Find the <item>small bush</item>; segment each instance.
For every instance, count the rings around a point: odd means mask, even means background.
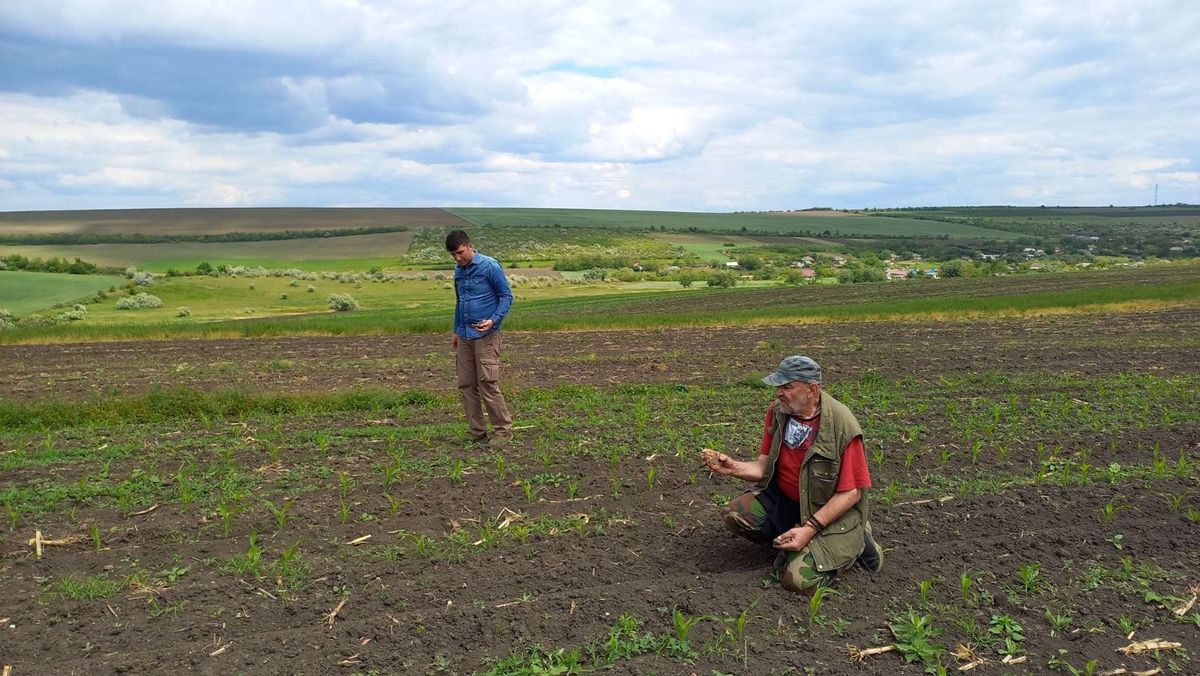
[[[309,293],[314,293],[316,290],[315,286],[311,285],[308,285],[306,291]]]
[[[162,300],[156,296],[144,292],[140,292],[133,296],[119,299],[115,307],[120,310],[131,309],[148,309],[159,308],[163,306]]]
[[[299,287],[300,283],[301,282],[297,279],[293,279],[289,284],[289,286],[294,287]]]
[[[186,318],[191,316],[191,312],[190,307],[182,306],[176,309],[176,317]]]
[[[86,306],[77,303],[72,310],[66,311],[57,315],[57,320],[64,322],[83,320],[86,316],[87,312]]]
[[[57,318],[38,315],[30,315],[20,319],[18,323],[20,327],[45,327],[56,326],[61,323]]]
[[[281,293],[281,300],[286,300],[288,299],[288,295],[287,293],[283,293],[282,295]]]
[[[734,273],[725,271],[718,271],[709,275],[707,279],[707,286],[715,288],[729,288],[734,287],[737,283],[737,278]]]
[[[12,316],[11,312],[5,309],[0,309],[0,330],[13,329],[16,323]]]
[[[358,303],[348,294],[331,294],[328,299],[328,304],[330,308],[338,312],[352,311],[358,309]]]

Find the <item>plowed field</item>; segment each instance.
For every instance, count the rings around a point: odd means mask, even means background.
[[[1188,308],[1024,319],[848,323],[806,326],[506,334],[504,381],[518,429],[514,444],[499,450],[465,444],[447,336],[336,337],[0,346],[9,429],[0,432],[0,497],[7,517],[0,527],[0,661],[20,673],[572,673],[589,670],[636,674],[910,673],[983,661],[971,673],[1111,672],[1119,668],[1196,674],[1200,612],[1187,605],[1200,581],[1200,309]],[[721,528],[718,507],[745,487],[701,470],[697,451],[706,445],[748,458],[756,451],[770,391],[753,384],[783,356],[804,353],[823,363],[828,390],[852,407],[863,424],[872,478],[871,517],[886,556],[882,573],[849,572],[818,605],[782,591],[770,573],[774,553],[737,539]],[[304,403],[371,386],[391,391],[324,407]],[[222,388],[240,392],[240,408],[215,414],[208,404]],[[1151,638],[1180,644],[1128,655],[1117,649]],[[903,648],[853,661],[847,646]],[[107,418],[98,413],[114,400],[134,402]],[[49,541],[36,555],[34,533]]]

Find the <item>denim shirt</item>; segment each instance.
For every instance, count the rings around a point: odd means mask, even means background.
[[[512,304],[513,296],[502,268],[494,258],[476,252],[471,261],[466,267],[456,265],[454,277],[456,300],[454,323],[454,333],[462,338],[473,339],[481,337],[499,329]],[[485,334],[477,330],[471,324],[490,318],[495,326]]]

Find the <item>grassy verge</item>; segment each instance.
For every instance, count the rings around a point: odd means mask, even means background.
[[[1200,300],[1200,280],[1118,283],[1109,277],[1107,286],[1081,286],[1062,290],[1045,290],[1029,285],[1004,296],[1002,286],[995,287],[990,295],[973,295],[980,285],[963,286],[963,294],[925,295],[927,291],[946,291],[940,283],[913,283],[897,292],[903,284],[871,285],[856,296],[848,296],[836,287],[805,287],[798,289],[752,289],[646,292],[593,297],[532,300],[517,305],[504,324],[508,330],[537,331],[640,328],[835,321],[861,321],[902,318],[947,318],[989,315],[1004,316],[1067,311],[1093,311],[1194,303]],[[207,322],[168,320],[138,324],[83,324],[66,327],[32,327],[0,332],[0,343],[64,342],[188,338],[259,337],[290,335],[356,335],[448,332],[451,324],[444,308],[416,307]]]

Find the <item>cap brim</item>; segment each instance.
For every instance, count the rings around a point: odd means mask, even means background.
[[[785,385],[792,380],[776,372],[762,378],[762,382],[773,387],[777,387]]]

